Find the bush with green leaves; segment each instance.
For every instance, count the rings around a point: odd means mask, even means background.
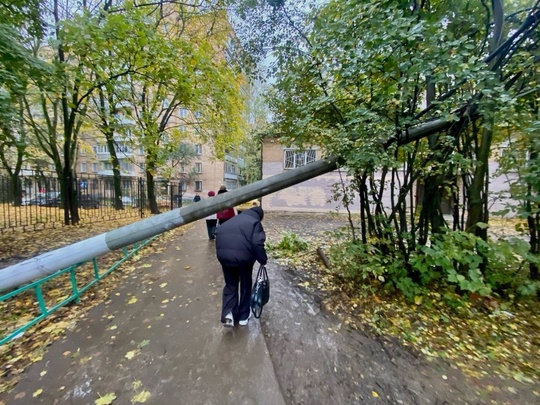
[[[516,238],[508,240],[485,241],[470,233],[459,231],[443,233],[432,240],[431,246],[424,246],[417,252],[411,256],[409,263],[419,274],[423,285],[438,284],[444,283],[454,285],[462,292],[472,292],[485,296],[494,293],[504,296],[521,296],[535,294],[536,286],[529,278],[528,264],[535,258],[529,252],[529,245],[523,240]]]
[[[332,268],[347,280],[354,284],[354,286],[362,291],[374,291],[380,289],[386,292],[394,291],[397,287],[407,298],[412,299],[420,293],[421,286],[413,282],[409,276],[403,258],[398,249],[390,249],[392,254],[383,254],[379,244],[371,243],[364,244],[358,241],[346,241],[332,246],[329,252],[330,260],[332,264]],[[389,250],[387,245],[385,250]]]
[[[432,240],[430,245],[423,246],[411,254],[407,262],[398,249],[385,244],[385,255],[379,247],[381,242],[364,244],[350,241],[336,244],[331,248],[329,255],[334,270],[361,290],[379,290],[387,292],[398,290],[408,299],[412,300],[430,290],[448,287],[461,295],[475,293],[484,296],[495,294],[506,297],[534,296],[540,289],[540,285],[529,278],[528,266],[531,260],[539,260],[530,254],[527,242],[517,238],[509,240],[485,241],[467,232],[456,231],[441,234]]]
[[[281,232],[281,240],[276,244],[268,244],[267,246],[268,250],[279,256],[281,254],[289,255],[292,254],[307,250],[309,244],[303,239],[294,233],[290,232]]]

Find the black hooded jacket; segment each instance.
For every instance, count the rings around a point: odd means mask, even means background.
[[[257,261],[262,264],[267,264],[267,254],[264,246],[266,237],[261,221],[264,215],[263,210],[259,207],[254,207],[239,214],[218,227],[216,231],[216,249],[217,257],[220,263],[225,266],[236,266],[253,264]]]

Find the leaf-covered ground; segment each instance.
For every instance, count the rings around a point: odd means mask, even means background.
[[[322,307],[327,311],[341,318],[350,328],[366,330],[374,334],[397,338],[412,350],[434,359],[443,359],[458,367],[486,392],[495,394],[502,389],[512,393],[522,389],[530,390],[540,404],[540,305],[536,303],[501,303],[496,310],[482,300],[452,309],[442,301],[440,293],[434,292],[413,304],[398,296],[379,296],[371,294],[361,294],[343,278],[326,268],[317,252],[318,247],[327,252],[333,242],[331,234],[325,231],[345,225],[343,219],[332,215],[315,215],[311,221],[326,224],[318,229],[307,229],[291,215],[286,231],[297,235],[307,242],[307,250],[294,253],[286,253],[282,250],[273,251],[273,260],[283,265],[292,267],[303,280],[299,286],[318,296]],[[268,227],[268,242],[277,244],[284,235],[276,228]],[[511,230],[502,224],[498,228],[499,234],[509,234]]]
[[[138,261],[160,250],[160,242],[173,236],[173,232],[185,233],[192,225],[188,225],[161,236],[144,248],[114,271],[100,281],[97,288],[92,288],[82,295],[78,304],[72,303],[60,308],[44,320],[31,328],[8,344],[0,346],[0,393],[8,391],[19,379],[21,375],[29,365],[42,359],[47,348],[67,330],[73,328],[76,322],[84,317],[91,308],[106,300],[110,293],[122,283],[136,267]],[[4,267],[16,262],[111,230],[133,222],[138,218],[132,218],[100,223],[21,233],[9,233],[0,235],[0,243],[1,247],[0,264]],[[19,295],[5,302],[0,303],[0,327],[2,337],[15,328],[25,324],[39,314],[34,292],[28,292]],[[43,291],[45,302],[50,307],[71,295],[71,282],[68,275],[58,277],[44,286]],[[116,250],[98,260],[100,271],[105,270],[121,258],[123,253]],[[87,284],[93,277],[93,268],[88,264],[77,271],[77,282],[79,286]]]
[[[283,231],[293,232],[308,242],[308,248],[303,252],[287,255],[273,253],[273,260],[292,268],[303,279],[299,286],[317,297],[325,311],[341,318],[352,329],[363,329],[372,333],[396,338],[420,356],[436,359],[443,359],[467,373],[480,389],[495,396],[501,391],[510,392],[530,391],[530,397],[540,399],[539,379],[540,349],[540,318],[538,305],[515,305],[503,304],[495,311],[481,301],[455,310],[444,305],[437,292],[419,302],[409,303],[397,296],[358,295],[357,290],[331,271],[325,268],[316,252],[318,247],[327,252],[332,240],[326,230],[347,224],[343,218],[334,215],[267,213],[264,223],[270,245],[279,242]],[[0,393],[10,389],[29,365],[40,360],[50,344],[85,315],[92,307],[104,301],[110,294],[135,268],[137,261],[160,250],[159,239],[126,263],[81,297],[81,302],[61,309],[11,343],[0,347]],[[0,263],[3,267],[13,262],[99,234],[126,224],[132,220],[122,220],[107,223],[0,236],[1,252]],[[4,331],[17,322],[27,321],[37,310],[33,293],[0,305],[0,330]],[[70,293],[69,279],[65,278],[46,288],[46,299],[50,302],[57,302]],[[101,269],[119,259],[120,252],[113,252],[99,262]],[[83,272],[88,280],[93,275],[90,268]],[[172,231],[185,233],[191,225]],[[172,232],[159,238],[173,237]]]

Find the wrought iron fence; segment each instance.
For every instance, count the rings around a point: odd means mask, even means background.
[[[26,231],[60,227],[64,225],[64,213],[61,207],[60,181],[53,173],[26,171],[15,179],[4,173],[0,173],[0,233],[19,231]],[[144,217],[150,215],[146,182],[143,178],[135,177],[122,177],[121,182],[122,193],[121,198],[123,209],[115,208],[114,203],[116,195],[112,177],[107,177],[88,174],[82,174],[74,180],[79,210],[80,223],[95,223],[126,218]],[[158,180],[155,184],[154,191],[160,212],[180,207],[191,202],[183,196],[182,183],[178,181]]]

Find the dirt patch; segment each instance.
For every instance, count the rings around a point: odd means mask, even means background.
[[[474,378],[464,374],[454,362],[426,356],[403,344],[395,338],[376,335],[355,312],[352,302],[347,294],[338,290],[326,290],[320,280],[323,265],[315,265],[306,259],[289,259],[277,259],[283,266],[270,274],[272,282],[272,301],[262,318],[262,324],[273,363],[285,397],[290,404],[323,404],[330,398],[336,403],[359,404],[370,403],[415,404],[538,404],[540,399],[540,385],[536,379],[533,383],[523,383],[511,378],[490,374],[481,378]],[[269,244],[278,243],[283,231],[294,233],[311,241],[315,238],[322,243],[326,240],[325,231],[348,225],[346,218],[341,216],[318,214],[288,214],[268,213],[264,219]],[[340,308],[349,308],[343,311],[328,302],[341,302]],[[311,242],[311,255],[316,248]],[[485,369],[490,370],[490,365],[485,363]],[[291,262],[296,265],[284,265]]]

